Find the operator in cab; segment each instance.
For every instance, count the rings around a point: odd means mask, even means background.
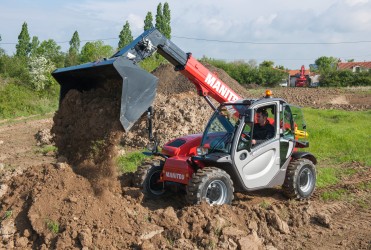
[[[268,120],[268,113],[266,109],[258,109],[257,112],[257,123],[254,124],[253,135],[252,141],[252,145],[257,145],[265,141],[274,137],[274,133],[275,131],[274,126],[271,125]]]

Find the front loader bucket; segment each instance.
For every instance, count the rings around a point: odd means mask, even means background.
[[[120,121],[125,131],[129,131],[133,125],[148,108],[152,105],[156,92],[158,81],[156,77],[136,65],[133,61],[121,56],[101,61],[63,68],[57,69],[52,73],[53,76],[61,86],[60,97],[60,104],[69,90],[74,89],[81,91],[85,91],[103,86],[106,82],[121,81],[123,85],[121,99]]]

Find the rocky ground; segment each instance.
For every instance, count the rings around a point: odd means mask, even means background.
[[[101,89],[96,92],[70,92],[61,108],[52,119],[21,120],[14,123],[4,123],[0,125],[0,165],[1,169],[0,194],[0,248],[35,249],[230,249],[371,249],[371,195],[361,186],[371,182],[371,168],[355,162],[340,167],[357,168],[359,174],[343,180],[341,185],[352,194],[350,200],[325,202],[320,199],[320,193],[339,187],[319,188],[309,201],[300,202],[287,200],[278,188],[249,193],[237,193],[232,205],[215,206],[211,207],[205,204],[188,207],[181,193],[159,200],[145,200],[140,190],[132,186],[130,174],[122,175],[117,174],[114,161],[119,143],[126,148],[142,147],[146,144],[145,118],[138,122],[129,133],[124,134],[116,120],[119,109],[117,91],[112,92],[112,88]],[[173,72],[171,66],[163,65],[153,73],[160,79],[159,92],[155,101],[155,128],[162,143],[178,135],[201,132],[211,113],[205,101],[197,96],[192,85],[181,75]],[[348,110],[369,110],[371,105],[370,90],[355,89],[291,89],[282,88],[274,90],[275,96],[284,98],[301,106],[327,109],[332,108]],[[222,80],[244,97],[258,97],[264,95],[264,89],[244,89],[221,70],[212,68]],[[54,135],[54,144],[58,149],[58,153],[43,153],[37,144],[50,144],[50,129]]]

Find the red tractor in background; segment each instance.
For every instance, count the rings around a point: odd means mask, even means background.
[[[296,79],[295,83],[295,87],[306,87],[307,85],[307,79],[305,73],[305,68],[303,64],[301,67],[300,74],[300,76]]]
[[[299,132],[305,135],[306,126],[301,112],[300,108],[291,105],[281,98],[273,98],[269,91],[262,99],[243,99],[215,75],[194,58],[191,53],[185,53],[155,28],[145,32],[110,58],[95,62],[55,70],[52,74],[61,86],[60,102],[70,89],[85,91],[90,89],[104,87],[108,81],[122,81],[121,112],[119,118],[124,129],[128,131],[139,118],[147,110],[149,138],[151,142],[147,148],[151,150],[147,154],[163,158],[138,167],[136,174],[138,182],[147,198],[155,199],[173,190],[185,190],[188,203],[197,204],[204,200],[210,204],[228,204],[232,201],[234,191],[249,191],[282,185],[284,192],[288,197],[301,199],[310,197],[315,188],[316,176],[315,164],[317,163],[315,156],[308,152],[298,152],[296,148],[305,148],[309,146],[304,135],[300,141]],[[158,142],[152,132],[152,104],[155,97],[158,79],[138,66],[139,62],[156,52],[160,54],[175,66],[175,70],[186,76],[195,86],[199,95],[203,96],[214,112],[202,134],[188,135],[172,140],[164,145],[161,151],[158,150]],[[252,144],[258,110],[265,110],[269,115],[274,131],[271,138],[256,146]],[[221,104],[216,108],[209,97]]]

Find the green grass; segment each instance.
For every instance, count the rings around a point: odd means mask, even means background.
[[[3,216],[2,219],[2,221],[7,219],[11,217],[13,212],[11,211],[13,210],[7,210]]]
[[[331,167],[321,167],[317,169],[318,173],[317,180],[317,187],[322,188],[322,187],[326,187],[338,184],[341,180],[342,178],[353,175],[358,171],[352,168]]]
[[[49,229],[49,231],[55,234],[59,233],[59,223],[55,221],[50,220],[46,220],[46,224],[48,229]]]
[[[369,182],[363,182],[359,184],[358,183],[358,188],[365,191],[370,190],[371,190],[371,181],[367,181]]]
[[[310,146],[307,150],[316,156],[318,162],[317,169],[318,173],[317,178],[317,188],[323,188],[333,186],[341,182],[344,178],[354,174],[359,170],[349,167],[347,168],[343,167],[345,163],[359,162],[369,167],[371,166],[371,111],[358,111],[328,110],[323,110],[304,108],[304,114],[309,135]],[[325,201],[330,201],[344,199],[347,197],[346,190],[340,188],[329,191],[325,191],[320,197]]]
[[[341,189],[332,190],[323,192],[321,195],[322,200],[327,201],[333,201],[340,200],[344,199],[347,195],[348,194],[347,190],[340,188]]]
[[[304,108],[304,115],[306,120],[309,136],[310,146],[309,151],[315,155],[319,161],[320,166],[322,162],[328,162],[335,165],[341,163],[357,161],[371,167],[371,111],[358,111],[328,110],[323,110]]]
[[[262,209],[267,209],[271,207],[271,203],[267,201],[263,200],[259,205],[259,207],[264,208]]]
[[[136,171],[138,166],[146,159],[150,158],[149,157],[145,155],[140,151],[135,151],[126,154],[117,158],[119,159],[117,160],[120,171],[121,171],[124,173],[130,172],[134,172]]]
[[[55,152],[57,151],[57,147],[56,147],[52,145],[45,145],[36,150],[37,152],[42,154],[45,155],[49,153],[50,152]]]
[[[337,171],[336,168],[330,167],[326,168],[319,168],[317,169],[318,173],[317,178],[317,187],[322,188],[320,187],[325,187],[337,184],[340,180],[337,175]]]

